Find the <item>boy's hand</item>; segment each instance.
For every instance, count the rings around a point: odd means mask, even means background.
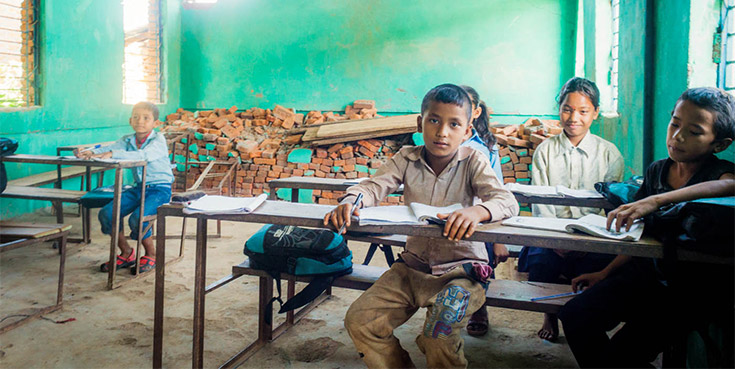
[[[510,255],[508,250],[505,244],[495,243],[493,245],[494,263],[496,266],[501,263],[506,261],[509,257]]]
[[[351,203],[346,203],[340,205],[325,215],[324,220],[324,225],[327,227],[330,221],[338,231],[342,226],[342,224],[346,224],[346,227],[350,227],[351,221],[350,208],[354,205]],[[359,206],[356,206],[351,214],[359,217]],[[346,229],[342,230],[342,234],[346,233]]]
[[[583,274],[575,278],[571,282],[572,288],[575,293],[579,290],[589,288],[606,278],[607,274],[602,271],[590,273]]]
[[[442,234],[450,240],[457,241],[469,237],[474,233],[475,228],[479,222],[489,219],[490,215],[486,208],[479,206],[473,206],[455,211],[449,214],[437,214],[438,219],[447,220]]]
[[[632,203],[622,205],[619,207],[608,213],[607,222],[607,229],[610,230],[614,222],[614,230],[619,233],[624,224],[625,226],[625,230],[628,232],[636,220],[645,216],[659,209],[659,205],[652,196],[648,197]]]
[[[80,151],[79,149],[74,149],[73,154],[78,158],[87,159],[91,158],[94,154],[91,150]]]
[[[98,154],[92,155],[91,154],[91,158],[106,159],[112,158],[112,152],[110,151],[111,152],[106,152]]]

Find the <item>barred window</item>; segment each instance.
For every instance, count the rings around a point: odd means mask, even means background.
[[[611,59],[610,80],[612,100],[611,109],[616,112],[618,111],[619,81],[619,75],[618,71],[619,61],[619,27],[620,19],[619,6],[620,0],[612,0],[611,7],[612,5],[612,38]]]
[[[38,58],[37,47],[37,5],[36,0],[2,0],[0,4],[0,108],[28,107],[38,104],[37,73]]]
[[[720,53],[714,55],[715,62],[719,63],[719,70],[718,86],[735,95],[735,0],[724,0],[722,3],[721,22],[718,30],[719,34],[714,37],[721,37],[720,45],[721,45]]]
[[[132,104],[142,101],[148,101],[154,103],[162,103],[162,86],[160,14],[160,0],[123,0],[124,47],[123,82],[123,103]]]

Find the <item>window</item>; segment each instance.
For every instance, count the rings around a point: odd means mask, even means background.
[[[3,0],[0,4],[0,108],[26,107],[38,104],[36,82],[37,67],[38,63],[37,57],[36,36],[37,23],[36,12],[37,8],[35,0]]]
[[[718,72],[719,70],[718,86],[735,95],[735,0],[723,0],[720,25],[718,28],[718,33],[720,37],[720,53],[715,52],[713,55],[715,62],[719,64]]]
[[[123,85],[123,103],[132,104],[142,101],[148,101],[154,103],[162,103],[161,43],[160,20],[160,7],[159,0],[123,0],[123,19],[125,39],[124,46]]]
[[[611,59],[610,79],[612,103],[611,106],[611,110],[617,112],[618,108],[619,84],[618,70],[619,62],[619,25],[620,21],[619,8],[619,0],[612,0],[611,8],[612,12],[612,36]]]
[[[183,0],[183,7],[186,9],[205,9],[209,8],[215,4],[219,0]]]

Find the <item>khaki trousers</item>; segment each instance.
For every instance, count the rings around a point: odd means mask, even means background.
[[[422,333],[417,337],[416,342],[420,350],[426,355],[429,368],[463,368],[467,367],[460,330],[465,327],[472,312],[476,311],[485,303],[485,292],[481,284],[471,279],[460,266],[440,277],[415,270],[398,261],[351,305],[345,317],[345,325],[358,351],[369,368],[412,368],[414,364],[393,333],[394,329],[404,323],[422,306],[428,309]]]

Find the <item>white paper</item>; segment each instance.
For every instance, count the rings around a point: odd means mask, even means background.
[[[524,217],[518,216],[507,219],[502,222],[503,225],[513,226],[526,228],[561,232],[572,233],[576,231],[582,232],[597,237],[628,241],[638,241],[641,237],[644,229],[643,223],[639,221],[634,224],[629,232],[620,232],[608,231],[606,228],[606,218],[596,214],[589,214],[579,219],[552,218],[536,217]]]
[[[450,213],[463,208],[459,203],[444,207],[437,207],[419,203],[413,203],[409,206],[381,206],[366,208],[360,210],[360,225],[397,224],[426,224],[429,219],[439,220],[436,216],[437,213]]]
[[[262,194],[256,197],[234,197],[211,195],[206,195],[190,203],[187,207],[188,212],[193,213],[201,212],[202,213],[248,213],[253,211],[265,201],[267,197],[267,194]]]
[[[418,220],[422,222],[431,219],[439,220],[436,214],[449,214],[464,207],[459,203],[444,207],[437,207],[424,204],[420,203],[412,203],[410,206],[414,214]]]
[[[580,198],[604,198],[604,196],[595,190],[579,189],[570,189],[564,186],[558,185],[557,188],[557,193],[561,194],[563,197]]]
[[[526,196],[551,197],[561,198],[559,197],[578,198],[603,198],[603,196],[595,190],[577,189],[570,189],[563,185],[549,186],[524,185],[516,183],[508,183],[503,186],[509,191]]]

